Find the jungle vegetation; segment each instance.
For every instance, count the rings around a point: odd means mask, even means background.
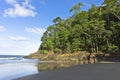
[[[104,1],[101,6],[97,6],[93,4],[92,4],[90,9],[86,11],[81,10],[81,7],[85,5],[79,2],[80,3],[78,3],[70,9],[70,12],[75,13],[71,16],[70,16],[67,18],[65,20],[60,17],[55,17],[57,18],[53,19],[53,24],[49,26],[48,27],[46,31],[44,33],[41,39],[42,42],[38,50],[41,54],[48,54],[49,52],[58,53],[56,54],[63,53],[73,53],[79,51],[96,52],[96,53],[99,51],[113,54],[116,53],[120,54],[120,0],[104,0]]]

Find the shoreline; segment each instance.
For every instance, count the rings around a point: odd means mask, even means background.
[[[119,71],[120,63],[113,63],[111,62],[110,64],[103,62],[105,63],[91,64],[84,64],[71,67],[67,68],[59,69],[55,70],[45,71],[40,72],[37,74],[26,76],[21,78],[15,79],[13,80],[110,80],[119,79],[119,77],[120,69]]]

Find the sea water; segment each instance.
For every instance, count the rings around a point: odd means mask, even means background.
[[[0,55],[0,80],[11,80],[25,76],[38,73],[38,71],[36,66],[38,62],[36,59],[27,59],[22,56],[10,55]]]

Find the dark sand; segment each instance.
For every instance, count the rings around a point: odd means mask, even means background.
[[[120,63],[111,63],[109,64],[93,64],[81,65],[68,68],[61,69],[49,71],[44,71],[34,75],[28,76],[21,78],[15,80],[120,80]]]

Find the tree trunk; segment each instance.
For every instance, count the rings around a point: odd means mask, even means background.
[[[109,44],[108,38],[106,42],[107,44],[107,50],[106,48],[107,52],[110,45]]]
[[[107,18],[107,29],[110,29],[110,20],[109,13],[108,11]]]
[[[84,37],[85,43],[85,50],[87,50],[87,43],[86,36]]]
[[[112,11],[112,13],[115,17],[119,19],[120,22],[120,17],[114,13]]]

